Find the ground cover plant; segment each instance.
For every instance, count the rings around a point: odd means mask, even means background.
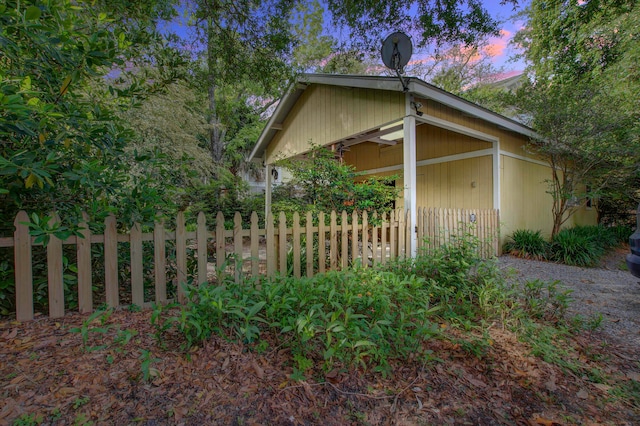
[[[388,422],[416,424],[470,423],[475,424],[580,424],[591,420],[608,424],[624,424],[640,414],[637,388],[640,371],[636,353],[597,338],[597,327],[602,318],[571,318],[566,316],[570,295],[559,283],[538,281],[515,285],[494,260],[482,260],[475,255],[478,241],[464,235],[449,246],[377,268],[359,268],[301,279],[280,277],[236,281],[235,277],[220,275],[219,282],[188,288],[188,302],[182,306],[161,306],[139,312],[111,310],[53,320],[40,319],[24,324],[0,322],[0,391],[3,395],[0,422],[17,424],[153,422],[157,424],[193,423],[206,424],[320,424],[378,424]]]
[[[534,231],[522,229],[514,232],[504,246],[504,251],[516,256],[538,260],[548,260],[574,266],[583,266],[588,267],[596,265],[601,258],[612,248],[628,242],[629,237],[633,231],[627,226],[619,226],[607,227],[599,225],[591,226],[577,226],[561,230],[548,243],[542,236],[540,230]]]

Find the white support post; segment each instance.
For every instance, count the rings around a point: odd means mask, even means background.
[[[272,186],[273,184],[272,173],[271,173],[273,166],[266,163],[266,155],[265,158],[265,214],[265,218],[268,216],[271,210],[272,198]]]
[[[500,179],[500,166],[501,168],[500,159],[500,145],[499,140],[493,141],[493,165],[492,163],[493,171],[493,208],[500,211],[501,205],[501,198],[500,194],[501,190]]]
[[[406,254],[414,259],[417,253],[417,235],[416,231],[417,219],[417,182],[416,163],[417,159],[416,154],[416,121],[414,115],[406,115],[403,123],[404,131],[403,152],[404,178],[404,204],[405,212],[409,209],[411,223],[410,234],[406,237],[410,239],[410,252]]]

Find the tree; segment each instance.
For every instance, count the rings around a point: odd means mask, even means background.
[[[353,35],[355,43],[378,50],[380,41],[391,28],[401,30],[416,36],[418,47],[423,47],[432,41],[440,44],[460,42],[466,45],[471,45],[486,35],[499,33],[498,21],[492,17],[480,1],[474,0],[453,1],[381,0],[328,0],[327,5],[337,24],[348,27]],[[517,5],[517,0],[506,0],[503,2]]]
[[[280,161],[278,165],[289,170],[293,177],[288,195],[285,200],[277,205],[276,210],[319,211],[344,210],[350,213],[354,210],[363,211],[363,210],[383,212],[388,212],[399,195],[400,190],[391,183],[398,177],[394,176],[383,178],[371,178],[358,182],[359,173],[351,166],[337,161],[333,152],[325,148],[316,147],[304,158],[289,159]]]
[[[613,182],[635,182],[640,162],[640,124],[636,103],[640,90],[640,72],[636,66],[640,53],[640,42],[637,37],[640,8],[635,2],[591,1],[581,4],[571,1],[542,1],[534,0],[527,11],[528,22],[525,29],[518,34],[516,41],[524,47],[524,55],[527,61],[530,84],[526,84],[520,92],[522,112],[529,116],[539,136],[534,142],[537,152],[546,158],[552,168],[550,191],[553,197],[554,235],[576,209],[570,201],[581,195],[577,191],[578,185],[589,186],[595,195],[604,194]],[[633,194],[637,189],[629,188],[628,193]]]
[[[598,197],[613,181],[618,181],[637,165],[639,145],[629,129],[632,124],[627,117],[618,114],[617,99],[604,93],[600,89],[589,84],[580,86],[574,85],[570,87],[561,85],[548,87],[546,91],[526,85],[523,89],[523,103],[527,112],[531,114],[531,126],[536,129],[538,136],[532,141],[531,150],[546,159],[551,169],[548,192],[553,196],[552,212],[554,221],[552,235],[556,235],[572,214],[590,198]]]
[[[291,2],[287,0],[268,0],[256,2],[245,0],[237,2],[213,2],[198,0],[194,2],[193,19],[204,59],[201,71],[208,96],[210,134],[209,143],[212,159],[218,167],[223,167],[223,161],[227,147],[227,140],[228,123],[222,113],[225,108],[230,108],[233,116],[236,107],[242,107],[249,96],[257,96],[268,98],[276,98],[293,73],[286,60],[291,51],[293,41],[289,19],[291,14]],[[228,87],[233,87],[229,98],[221,97],[219,92]]]
[[[327,57],[322,65],[316,70],[321,73],[334,74],[344,74],[363,75],[375,73],[377,67],[364,52],[353,49],[346,50],[336,50]]]
[[[161,46],[161,40],[145,30],[153,25],[153,17],[136,18],[135,13],[122,6],[117,20],[109,9],[101,9],[99,2],[83,8],[68,0],[53,0],[46,3],[23,1],[10,1],[0,6],[0,42],[3,48],[0,63],[0,137],[4,141],[0,147],[0,212],[3,223],[10,224],[18,208],[42,214],[57,210],[68,212],[63,217],[71,222],[81,210],[106,212],[109,205],[129,190],[126,173],[119,168],[124,148],[133,135],[116,113],[120,109],[134,106],[150,86],[144,74],[138,75],[128,66],[130,57],[140,55],[142,47],[133,42],[143,40]],[[151,62],[157,58],[150,49],[145,56],[134,63]],[[107,78],[108,74],[120,71],[121,78]],[[159,72],[153,85],[157,87],[163,77]],[[120,21],[126,15],[128,22]]]
[[[471,45],[467,46],[461,43],[455,43],[444,49],[437,51],[424,62],[418,62],[409,69],[412,74],[419,75],[425,80],[451,93],[461,96],[473,87],[493,83],[499,73],[503,72],[503,68],[496,68],[493,62],[493,57],[486,38],[480,38]]]
[[[293,28],[295,40],[295,47],[293,51],[293,57],[297,68],[304,70],[310,70],[316,73],[322,66],[322,62],[334,52],[336,41],[332,36],[324,34],[324,8],[318,0],[312,0],[309,2],[302,2],[298,3],[294,17],[294,23]]]

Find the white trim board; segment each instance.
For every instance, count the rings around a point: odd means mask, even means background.
[[[416,162],[416,167],[443,163],[479,157],[490,156],[495,152],[491,147],[487,149],[473,151],[441,157],[422,160]],[[403,164],[389,166],[367,170],[360,172],[366,175],[389,172],[403,169]]]
[[[498,142],[499,138],[495,136],[455,123],[444,120],[428,115],[423,114],[422,116],[417,116],[416,120],[422,123],[441,128],[478,139],[493,143]]]
[[[499,150],[500,155],[502,155],[523,161],[532,163],[548,167],[550,167],[550,165],[549,164],[545,162],[540,160],[534,159],[517,154],[502,150]]]

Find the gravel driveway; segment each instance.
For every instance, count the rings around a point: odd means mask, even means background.
[[[610,255],[600,268],[582,268],[548,262],[544,262],[522,259],[509,256],[503,256],[499,258],[500,268],[513,269],[517,278],[523,281],[528,280],[540,279],[545,281],[560,280],[565,287],[573,291],[571,295],[572,301],[569,308],[570,313],[591,316],[598,313],[602,314],[603,320],[600,328],[603,333],[609,336],[618,343],[626,346],[634,352],[640,354],[640,279],[633,276],[627,271],[618,270],[618,266],[623,262],[626,254],[622,249]]]

